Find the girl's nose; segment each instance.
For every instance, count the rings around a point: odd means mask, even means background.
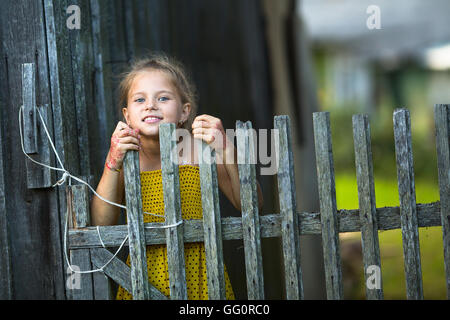
[[[151,109],[149,110],[153,109],[157,109],[156,104],[154,102],[150,102],[152,103],[146,105],[146,109]]]

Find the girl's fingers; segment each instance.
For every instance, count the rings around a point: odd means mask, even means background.
[[[209,135],[216,136],[222,136],[222,132],[221,131],[217,129],[207,128],[196,128],[192,130],[192,133],[195,134]]]
[[[202,120],[207,121],[207,122],[212,120],[216,120],[217,118],[211,116],[206,114],[204,114],[197,116],[194,120],[194,121],[197,120]]]
[[[207,128],[211,127],[211,125],[208,121],[202,120],[195,120],[192,125],[192,128]]]
[[[120,144],[131,143],[137,144],[138,145],[140,144],[140,140],[138,138],[130,136],[125,136],[127,137],[120,138],[119,141]]]
[[[198,134],[194,134],[194,138],[203,140],[204,141],[208,143],[210,143],[214,141],[215,139],[213,135],[208,134],[204,134],[196,133]]]
[[[137,138],[139,135],[139,131],[137,130],[138,129],[134,130],[128,127],[121,130],[117,133],[117,137],[122,138],[128,136],[133,136]]]
[[[140,150],[140,147],[138,145],[130,143],[131,144],[121,144],[121,148],[124,152],[124,155],[126,151],[131,150]]]
[[[129,126],[125,123],[121,121],[119,121],[115,129],[115,131],[118,131],[128,127]]]

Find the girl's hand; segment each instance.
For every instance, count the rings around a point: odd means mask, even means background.
[[[221,120],[212,116],[204,114],[196,117],[193,122],[192,127],[192,133],[194,138],[201,139],[207,143],[213,148],[217,151],[221,151],[226,149],[227,141],[225,131],[222,124]]]
[[[112,170],[118,171],[122,168],[124,156],[128,150],[140,150],[140,137],[138,129],[134,130],[125,123],[120,120],[117,125],[115,130],[112,135],[110,148],[105,166]]]

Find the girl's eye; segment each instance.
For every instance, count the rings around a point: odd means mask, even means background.
[[[164,96],[162,98],[161,96],[158,100],[163,102],[169,100],[169,98]]]
[[[139,98],[135,100],[135,102],[139,102],[140,103],[144,102],[145,99],[143,98]]]

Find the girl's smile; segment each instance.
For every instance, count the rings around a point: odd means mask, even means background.
[[[134,129],[139,129],[140,134],[144,137],[158,138],[159,134],[159,123],[173,123],[178,124],[184,121],[189,117],[190,107],[188,103],[183,105],[180,97],[168,74],[162,71],[154,70],[146,70],[139,73],[133,81],[128,99],[127,108],[123,108],[123,112],[128,125]]]

